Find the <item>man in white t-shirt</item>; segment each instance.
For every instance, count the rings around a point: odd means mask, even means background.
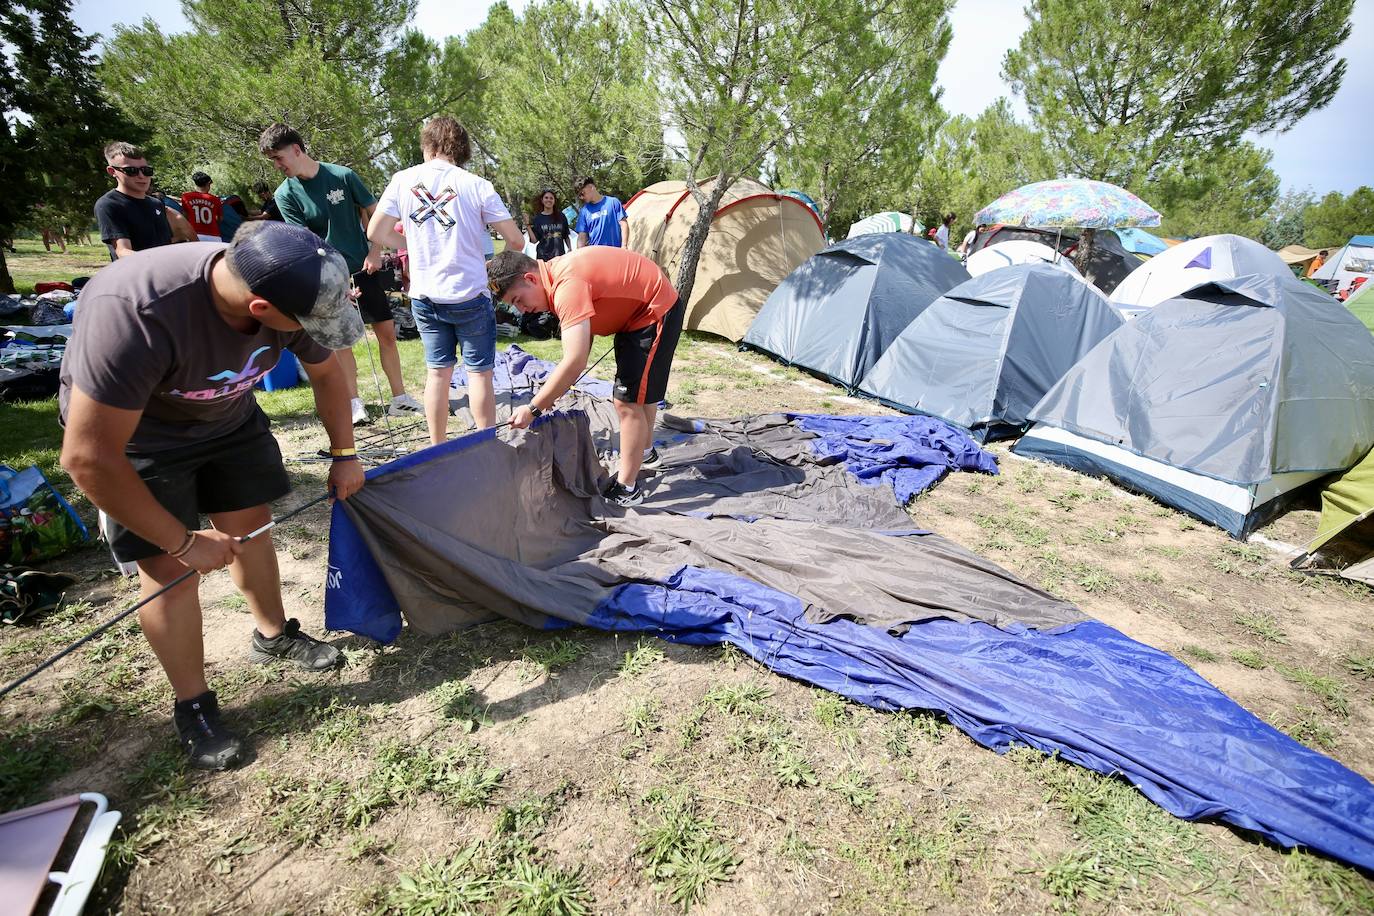
[[[425,123],[420,134],[424,163],[394,174],[379,200],[366,232],[371,243],[408,251],[412,311],[423,343],[427,368],[425,412],[432,444],[446,441],[449,412],[449,387],[460,346],[468,381],[469,406],[479,429],[495,425],[493,374],[495,359],[495,308],[487,290],[484,249],[491,243],[487,226],[497,229],[509,249],[520,250],[523,242],[520,231],[490,182],[459,167],[471,158],[469,133],[456,119],[442,114]],[[397,232],[398,219],[405,234]]]

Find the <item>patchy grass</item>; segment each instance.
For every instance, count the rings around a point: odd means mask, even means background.
[[[1234,622],[1243,629],[1255,637],[1268,642],[1279,644],[1287,643],[1287,635],[1279,626],[1275,617],[1270,613],[1259,611],[1246,611],[1235,615]]]
[[[1185,645],[1180,649],[1180,653],[1196,661],[1203,662],[1215,662],[1220,661],[1220,656],[1213,652],[1205,648],[1194,645]]]
[[[1274,669],[1286,679],[1305,688],[1317,698],[1327,710],[1347,718],[1350,712],[1345,688],[1333,678],[1326,676],[1320,676],[1306,668],[1277,664]]]
[[[1062,814],[1075,833],[1075,847],[1045,865],[1041,873],[1042,884],[1049,893],[1071,905],[1076,900],[1111,901],[1142,882],[1159,881],[1176,887],[1222,880],[1219,866],[1197,832],[1144,798],[1138,791],[1120,779],[1103,777],[1051,757],[1023,753],[1020,759],[1044,789],[1047,803]]]
[[[216,775],[186,771],[167,724],[170,692],[132,619],[0,707],[0,810],[87,788],[104,792],[126,816],[91,912],[542,913],[712,911],[879,913],[935,912],[1371,912],[1373,882],[1355,870],[1165,816],[1125,784],[1019,749],[998,758],[975,744],[937,713],[880,713],[773,674],[734,647],[702,648],[579,630],[540,634],[501,622],[434,639],[407,630],[386,649],[333,633],[348,664],[323,678],[241,659],[250,623],[226,574],[216,573],[203,586],[209,676],[231,721],[251,738],[257,759],[243,771]],[[1045,583],[1095,616],[1149,645],[1173,647],[1243,704],[1366,776],[1374,742],[1374,656],[1359,634],[1374,604],[1370,590],[1294,574],[1215,530],[1101,482],[1008,456],[1000,444],[1001,476],[953,475],[914,505],[916,524],[987,552],[1020,577]],[[700,335],[684,334],[669,394],[685,386],[697,401],[684,415],[729,416],[773,410],[875,412],[798,373]],[[92,547],[50,565],[83,578],[64,606],[34,625],[0,629],[0,667],[13,677],[130,602],[137,584],[111,577],[102,551]],[[288,611],[318,634],[329,514],[323,506],[276,530]],[[0,405],[0,451],[53,469],[60,434],[52,404]],[[261,396],[286,455],[310,454],[324,443],[307,388]],[[1294,544],[1306,538],[1317,514],[1304,509],[1283,518],[1269,536]],[[404,375],[417,393],[424,374],[418,341],[401,343]],[[321,486],[323,468],[292,464],[291,475],[301,493]],[[558,357],[559,342],[520,342],[538,355]],[[370,390],[369,350],[355,351]]]
[[[1279,728],[1301,743],[1323,750],[1333,750],[1337,744],[1337,735],[1324,721],[1319,710],[1305,705],[1296,705],[1290,714],[1282,718],[1277,724]]]
[[[1374,654],[1352,653],[1347,654],[1343,661],[1344,666],[1349,673],[1358,678],[1366,680],[1374,680]]]
[[[646,674],[666,658],[660,641],[640,638],[633,649],[625,653],[619,669],[619,676],[628,679],[638,678]]]
[[[552,676],[560,669],[574,663],[586,653],[587,647],[581,643],[561,637],[556,637],[548,643],[527,645],[522,654],[522,659],[540,668],[546,676]]]
[[[646,800],[649,814],[639,822],[636,855],[643,864],[643,871],[674,904],[685,909],[700,901],[711,884],[730,880],[741,860],[731,845],[723,841],[715,824],[699,812],[696,798],[690,794],[663,795],[657,794]]]

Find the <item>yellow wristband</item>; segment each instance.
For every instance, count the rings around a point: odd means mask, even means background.
[[[331,449],[329,454],[333,457],[345,457],[356,456],[357,453],[355,448],[346,448],[342,449]]]

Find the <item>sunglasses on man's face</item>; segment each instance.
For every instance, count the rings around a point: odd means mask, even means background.
[[[155,173],[155,169],[151,166],[145,165],[143,166],[111,166],[111,168],[124,174],[131,177],[141,174],[145,176],[152,177]]]

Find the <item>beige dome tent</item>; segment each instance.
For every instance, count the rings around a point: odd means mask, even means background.
[[[684,327],[716,334],[736,342],[742,338],[766,298],[793,269],[826,246],[822,228],[813,211],[797,198],[775,193],[755,180],[738,179],[725,194],[716,213],[700,257]],[[676,279],[685,242],[700,208],[683,181],[664,181],[636,193],[627,204],[630,247],[656,261],[672,281]],[[710,195],[713,182],[701,182],[701,189]]]

